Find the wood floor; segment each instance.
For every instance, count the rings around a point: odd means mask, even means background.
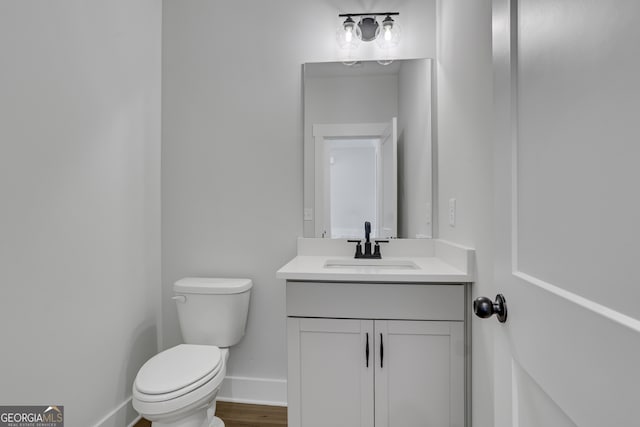
[[[287,427],[287,408],[285,407],[246,404],[222,402],[217,402],[216,415],[224,421],[226,427]],[[150,427],[151,423],[149,421],[142,419],[133,427]]]

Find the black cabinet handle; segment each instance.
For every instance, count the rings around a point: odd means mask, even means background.
[[[382,369],[383,367],[384,350],[383,341],[383,335],[384,334],[380,333],[380,365]]]
[[[366,345],[365,349],[366,361],[366,366],[368,369],[369,365],[369,335],[370,334],[366,333]]]

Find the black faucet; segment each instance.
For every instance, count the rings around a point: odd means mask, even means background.
[[[364,225],[365,233],[365,255],[371,255],[371,247],[370,238],[371,228],[371,224],[369,221],[365,221]]]
[[[356,243],[356,249],[354,258],[377,259],[381,259],[380,247],[380,243],[388,243],[388,240],[375,240],[374,252],[372,254],[371,247],[370,237],[371,229],[371,224],[369,221],[365,221],[364,225],[365,231],[365,242],[364,253],[362,250],[361,240],[348,240],[348,242]]]

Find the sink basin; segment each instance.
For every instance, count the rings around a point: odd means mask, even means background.
[[[324,263],[324,268],[335,269],[360,269],[364,268],[368,270],[372,269],[389,270],[415,270],[419,268],[413,261],[408,260],[386,259],[329,259]]]

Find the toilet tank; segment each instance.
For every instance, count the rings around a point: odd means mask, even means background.
[[[181,332],[185,343],[190,344],[213,345],[220,347],[229,347],[239,342],[245,333],[252,282],[250,279],[226,278],[213,278],[189,277],[177,281],[174,285],[174,300],[176,301]]]

